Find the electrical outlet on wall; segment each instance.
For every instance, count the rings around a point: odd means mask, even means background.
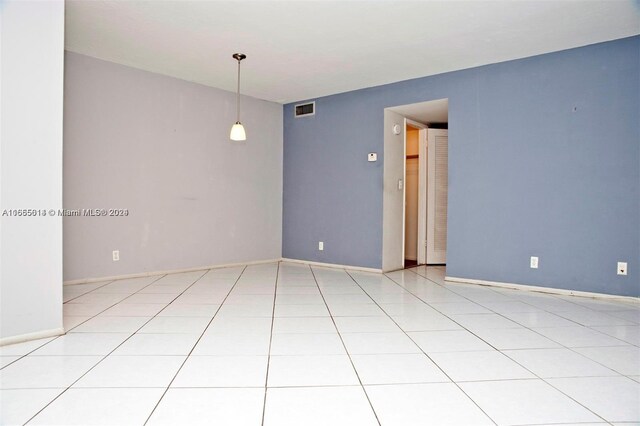
[[[535,269],[537,269],[538,268],[539,258],[535,256],[531,256],[530,261],[530,268]]]
[[[324,243],[321,241],[319,241],[318,244],[318,249],[319,251],[323,251],[324,249]]]
[[[627,266],[627,262],[617,262],[617,275],[622,275],[626,276],[628,271]]]
[[[119,250],[114,250],[112,253],[112,258],[114,262],[117,261],[119,261]]]

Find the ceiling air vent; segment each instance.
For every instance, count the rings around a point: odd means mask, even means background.
[[[301,104],[295,105],[295,108],[294,113],[296,118],[301,117],[303,117],[315,115],[315,102],[309,102],[311,103]]]

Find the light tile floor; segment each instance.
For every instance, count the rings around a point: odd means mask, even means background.
[[[628,301],[598,300],[444,282],[442,267],[422,267],[381,275],[281,262],[88,284],[64,287],[66,336],[0,347],[0,424],[92,425],[155,424],[286,425],[463,425],[618,424],[640,423],[640,304]]]

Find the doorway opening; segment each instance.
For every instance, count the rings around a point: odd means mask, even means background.
[[[383,271],[389,271],[422,265],[446,265],[448,176],[448,99],[430,101],[394,107],[385,109],[383,224]]]

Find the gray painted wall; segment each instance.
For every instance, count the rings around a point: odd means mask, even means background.
[[[64,1],[35,2],[5,1],[0,4],[1,75],[0,172],[0,211],[18,209],[57,210],[62,207],[62,160],[64,20]],[[8,215],[0,215],[0,343],[9,341],[13,338],[26,338],[61,333],[62,324],[62,217],[45,215],[18,217]]]
[[[383,109],[387,107],[449,97],[449,178],[447,275],[451,276],[622,295],[640,296],[640,50],[640,36],[570,50],[387,85],[316,99],[316,116],[294,119],[292,103],[284,107],[284,164],[283,257],[380,268],[382,251]],[[629,262],[629,275],[625,277],[615,275],[617,261]],[[529,256],[540,256],[540,267],[536,270],[529,269]],[[378,152],[377,163],[367,163],[367,152]],[[317,241],[325,241],[324,252],[317,251]]]
[[[71,280],[279,258],[281,254],[282,180],[282,105],[246,97],[242,99],[242,120],[247,130],[248,140],[241,143],[229,141],[229,129],[235,121],[235,94],[228,92],[67,52],[66,56],[64,140],[64,208],[69,209],[98,208],[129,209],[129,217],[67,217],[64,221],[64,280]],[[112,262],[112,250],[120,250],[120,262]],[[229,59],[230,72],[234,72],[234,62]]]

